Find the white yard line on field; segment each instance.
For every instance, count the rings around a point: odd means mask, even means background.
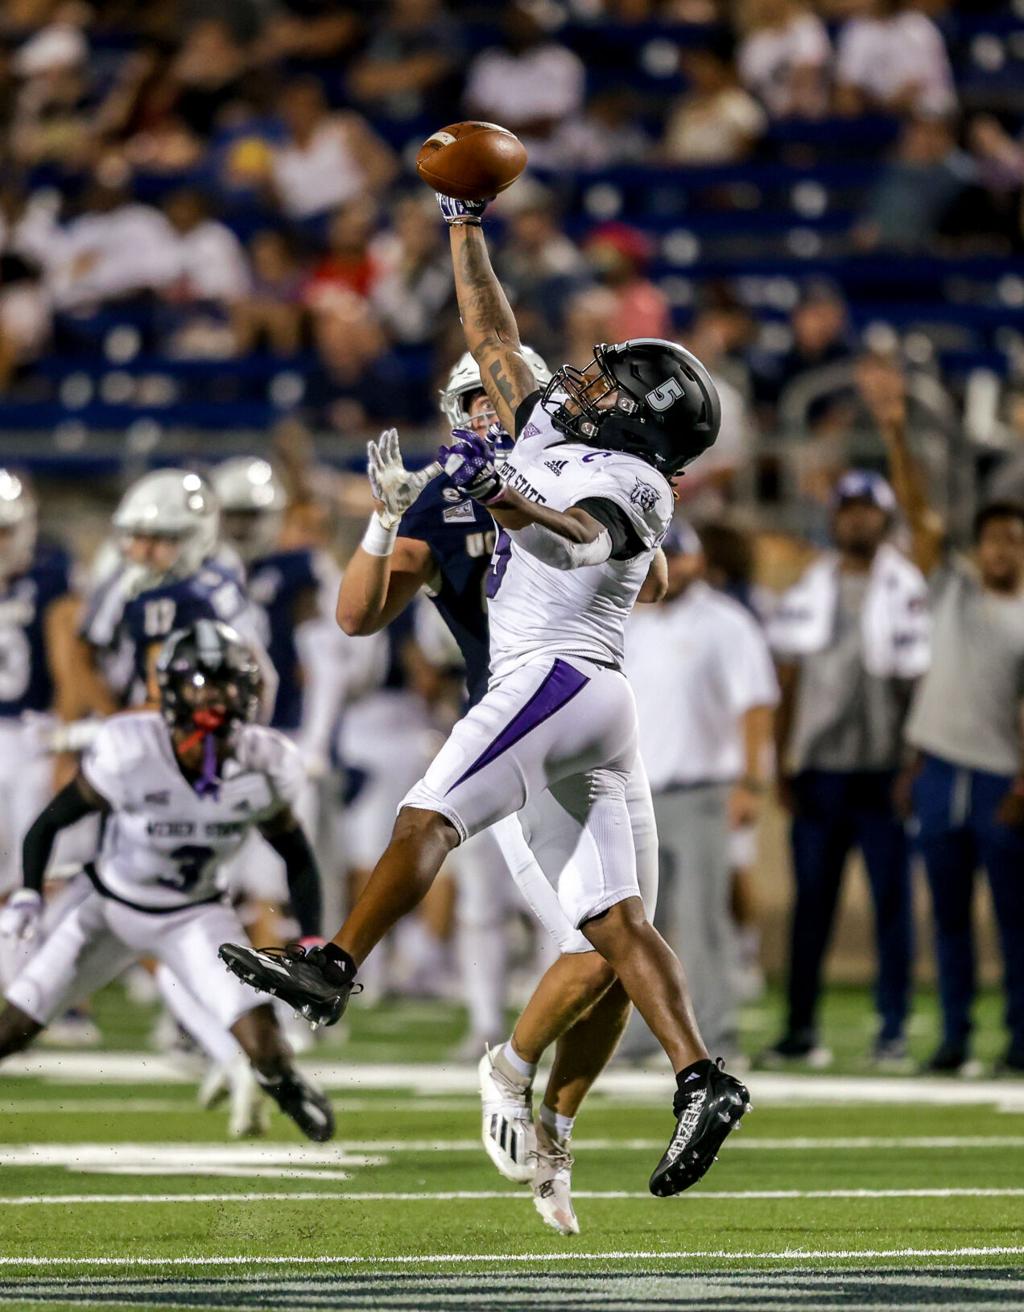
[[[533,1197],[527,1191],[504,1190],[464,1190],[409,1192],[387,1191],[277,1191],[210,1193],[196,1193],[23,1195],[0,1198],[1,1207],[107,1205],[285,1202],[345,1202],[528,1201]],[[693,1202],[704,1200],[821,1200],[941,1198],[1024,1198],[1024,1187],[937,1187],[926,1188],[799,1190],[700,1190],[679,1195],[680,1201]],[[651,1197],[648,1191],[612,1190],[573,1190],[573,1199],[602,1200],[645,1200]]]
[[[600,1252],[474,1253],[347,1256],[265,1256],[246,1254],[210,1257],[142,1257],[135,1255],[94,1257],[0,1256],[0,1267],[142,1267],[199,1268],[207,1266],[249,1267],[262,1266],[386,1266],[559,1263],[597,1263],[678,1260],[730,1260],[781,1262],[880,1259],[1024,1256],[1024,1245],[960,1246],[941,1248],[836,1249],[810,1249],[790,1248],[774,1251],[734,1251],[727,1249],[659,1250],[632,1250]]]
[[[996,1080],[965,1080],[917,1077],[850,1077],[753,1071],[748,1079],[756,1104],[772,1105],[858,1103],[953,1105],[994,1104],[1004,1109],[1024,1112],[1024,1088],[1021,1084]],[[192,1083],[194,1079],[165,1056],[137,1053],[98,1053],[34,1051],[12,1058],[4,1064],[5,1076],[24,1075],[64,1082],[92,1082],[104,1084]],[[471,1066],[454,1064],[362,1063],[316,1060],[315,1055],[303,1066],[322,1086],[335,1090],[348,1090],[357,1095],[372,1091],[407,1091],[422,1095],[472,1095],[475,1090],[475,1072]],[[671,1100],[672,1086],[670,1074],[640,1070],[613,1069],[603,1074],[599,1090],[610,1097],[660,1103]]]

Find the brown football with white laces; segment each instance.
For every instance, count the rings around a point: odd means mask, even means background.
[[[417,155],[416,166],[420,177],[437,192],[465,201],[478,201],[492,198],[509,187],[522,174],[527,162],[527,152],[517,137],[510,131],[496,124],[476,121],[467,121],[448,126],[435,132],[424,142]]]

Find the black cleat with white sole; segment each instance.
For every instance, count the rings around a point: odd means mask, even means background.
[[[331,1104],[323,1093],[292,1070],[275,1082],[256,1074],[259,1085],[298,1127],[305,1136],[315,1142],[326,1142],[334,1136],[335,1122]]]
[[[324,947],[305,949],[298,945],[256,949],[252,947],[226,943],[220,946],[218,955],[230,971],[257,990],[278,997],[316,1027],[335,1024],[344,1013],[351,993],[363,987],[355,983],[356,968],[350,957],[335,949],[336,956],[329,956]]]
[[[667,1149],[649,1181],[650,1192],[656,1196],[667,1197],[683,1192],[701,1179],[713,1163],[724,1140],[751,1108],[747,1087],[724,1070],[724,1064],[720,1058],[717,1062],[701,1060],[677,1076],[679,1084],[673,1103],[676,1127]]]

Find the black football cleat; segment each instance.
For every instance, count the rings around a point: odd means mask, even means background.
[[[355,983],[355,967],[351,960],[339,962],[327,956],[323,948],[318,947],[307,950],[298,945],[257,949],[225,942],[219,949],[218,955],[230,971],[257,990],[278,997],[316,1027],[335,1024],[344,1013],[351,993],[363,987]]]
[[[751,1108],[747,1087],[725,1071],[722,1058],[716,1062],[704,1061],[696,1063],[677,1090],[673,1103],[676,1127],[667,1149],[649,1180],[650,1192],[656,1196],[667,1197],[680,1193],[698,1182],[712,1165],[724,1140]]]
[[[257,1073],[257,1079],[260,1086],[277,1104],[282,1111],[294,1122],[305,1136],[315,1142],[326,1142],[334,1136],[335,1122],[330,1102],[321,1091],[301,1077],[297,1071],[293,1070],[276,1081],[269,1081]]]

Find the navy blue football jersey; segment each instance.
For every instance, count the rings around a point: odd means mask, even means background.
[[[222,564],[212,560],[206,562],[195,574],[145,591],[125,604],[121,628],[133,648],[136,676],[145,682],[147,652],[154,643],[159,643],[174,630],[189,626],[200,619],[216,619],[242,630],[243,637],[250,637],[252,608],[236,574]]]
[[[489,674],[489,644],[485,592],[485,582],[496,537],[495,524],[486,509],[472,500],[451,500],[454,492],[443,477],[429,483],[401,521],[398,535],[423,541],[430,547],[440,573],[440,588],[432,599],[459,647],[465,662],[467,689],[471,705],[486,693]]]
[[[45,617],[48,606],[71,591],[70,562],[65,553],[55,548],[39,548],[28,571],[0,583],[0,717],[9,718],[20,716],[24,712],[44,712],[52,707],[54,692],[46,650]]]
[[[301,664],[295,642],[296,617],[300,598],[311,590],[316,592],[320,586],[314,552],[307,548],[273,552],[254,561],[249,570],[247,584],[251,601],[262,608],[267,617],[268,653],[280,679],[270,725],[281,730],[295,730],[301,726],[303,709],[303,684]]]

